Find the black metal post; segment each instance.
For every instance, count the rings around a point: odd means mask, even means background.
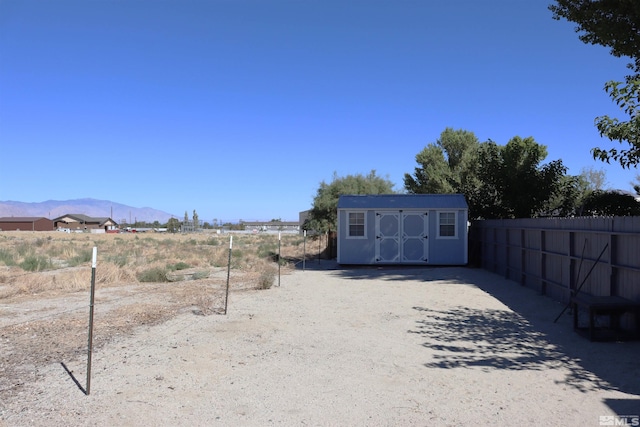
[[[592,272],[600,261],[602,256],[610,244],[607,243],[604,247],[592,266],[581,283],[575,291],[572,296],[577,295],[580,291],[582,287],[586,282]],[[569,302],[561,312],[555,319],[552,323],[556,323],[565,311],[572,305],[571,296],[570,297]]]
[[[91,373],[92,351],[93,324],[94,310],[95,288],[95,276],[97,256],[97,247],[93,247],[92,264],[91,284],[90,299],[89,329],[88,336],[88,351],[87,368],[86,391],[86,395],[90,394]]]
[[[232,240],[233,236],[230,236],[229,246],[228,261],[228,268],[226,285],[225,306],[224,312],[225,316],[227,314],[228,302],[229,289],[230,269],[231,265],[232,247]]]

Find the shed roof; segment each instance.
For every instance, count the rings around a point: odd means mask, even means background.
[[[409,209],[414,208],[418,209],[423,208],[450,209],[469,209],[464,195],[460,194],[388,194],[384,195],[341,195],[338,202],[338,209]]]
[[[112,221],[115,225],[117,223],[112,219],[108,217],[91,217],[87,215],[81,214],[68,214],[56,218],[52,221],[56,222],[72,220],[76,222],[82,223],[93,224],[98,224],[102,225],[108,221]]]
[[[97,222],[98,218],[94,218],[83,214],[67,214],[54,219],[54,221],[61,220],[66,218],[73,219],[80,222]]]

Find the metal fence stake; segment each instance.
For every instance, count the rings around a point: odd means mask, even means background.
[[[94,310],[95,288],[95,275],[97,259],[97,247],[94,247],[92,257],[92,268],[91,281],[90,302],[89,326],[88,339],[88,351],[87,368],[86,391],[86,395],[90,395],[91,373],[92,351],[93,325]]]
[[[231,262],[232,250],[232,241],[233,237],[231,234],[229,243],[228,264],[228,268],[226,286],[225,305],[224,312],[225,316],[227,314],[228,302],[229,289],[230,273]]]

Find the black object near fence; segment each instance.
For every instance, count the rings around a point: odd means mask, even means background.
[[[469,238],[469,254],[470,264],[499,274],[561,302],[569,304],[578,293],[599,297],[614,297],[640,304],[640,217],[581,217],[577,218],[546,218],[475,221],[471,224]],[[624,315],[622,323],[632,329],[637,323],[632,316]]]

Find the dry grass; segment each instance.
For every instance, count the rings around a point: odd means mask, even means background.
[[[139,283],[151,269],[170,272],[179,266],[200,270],[200,277],[207,277],[206,272],[227,267],[229,261],[228,236],[212,234],[71,234],[52,232],[1,232],[0,240],[0,300],[23,295],[28,295],[73,292],[86,289],[91,280],[91,256],[93,246],[98,250],[96,277],[96,284],[111,287]],[[231,269],[250,274],[268,272],[277,261],[278,244],[277,235],[235,235],[231,259]],[[285,235],[280,242],[281,259],[284,267],[291,267],[294,262],[302,258],[302,237]],[[260,283],[255,282],[256,287],[262,287]]]
[[[54,232],[0,232],[0,319],[4,325],[0,330],[4,351],[0,369],[0,401],[13,395],[30,380],[36,366],[52,362],[70,360],[86,350],[87,316],[86,298],[90,290],[92,270],[91,266],[92,248],[97,247],[96,287],[99,293],[96,316],[94,348],[99,348],[116,337],[134,332],[138,326],[162,323],[186,309],[201,316],[224,312],[225,285],[229,258],[229,235],[201,234],[70,234]],[[234,235],[231,262],[232,292],[269,288],[277,272],[278,237],[273,235]],[[300,236],[281,236],[281,273],[286,275],[303,256],[303,241]],[[171,275],[175,281],[141,282],[140,278],[153,269]],[[317,257],[317,253],[307,252],[307,257]],[[306,246],[318,248],[317,242]]]

